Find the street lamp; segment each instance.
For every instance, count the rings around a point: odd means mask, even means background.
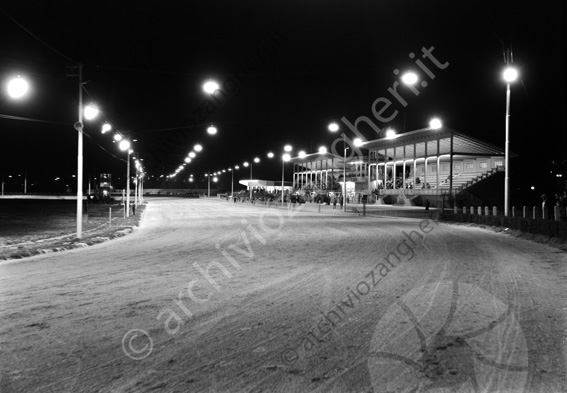
[[[328,128],[331,132],[335,132],[339,130],[339,127],[337,123],[334,122],[329,124]]]
[[[289,153],[285,153],[282,157],[282,208],[284,205],[284,164],[291,159],[291,157]],[[290,152],[293,148],[289,145],[287,145],[283,148],[286,152]]]
[[[207,172],[208,173],[204,175],[208,178],[208,198],[210,198],[210,176],[211,176],[210,172],[211,171]]]
[[[343,161],[343,181],[344,185],[343,190],[343,211],[346,212],[346,205],[347,201],[346,194],[346,149],[347,151],[346,142],[346,137],[345,133],[342,133],[343,141],[344,154]],[[332,132],[336,132],[340,129],[339,128],[338,124],[333,122],[334,123],[329,124],[328,129]]]
[[[439,129],[442,127],[442,123],[440,119],[436,118],[434,118],[430,121],[429,125],[431,129]]]
[[[99,113],[99,109],[95,106],[92,104],[88,104],[84,109],[84,116],[86,120],[91,120],[97,117]]]
[[[451,129],[450,140],[450,150],[449,154],[450,158],[449,179],[449,206],[452,206],[453,196],[453,153],[454,135]],[[441,120],[437,118],[433,118],[429,123],[429,127],[434,130],[442,128],[442,124]],[[443,207],[445,200],[443,196]]]
[[[253,165],[252,162],[259,163],[260,161],[261,160],[257,157],[256,156],[250,164],[250,181],[249,185],[250,191],[250,198],[252,201],[252,178],[253,180],[252,173],[252,169]],[[248,162],[244,163],[244,166],[248,166]]]
[[[78,109],[78,121],[74,124],[74,128],[78,131],[78,143],[77,166],[77,208],[76,216],[77,224],[76,222],[77,229],[76,238],[82,238],[82,207],[83,193],[82,189],[83,185],[83,111],[87,109],[83,107],[82,93],[83,89],[82,70],[82,64],[79,64],[77,68],[79,73],[73,74],[79,78],[78,89],[79,94]],[[90,108],[85,116],[88,120],[95,118],[99,111],[92,108]],[[70,73],[69,75],[74,75]]]
[[[213,80],[208,80],[203,86],[204,91],[207,93],[212,95],[215,91],[219,89],[219,87],[218,83]]]
[[[504,207],[504,215],[508,217],[509,211],[509,203],[510,205],[509,196],[509,129],[510,107],[510,84],[516,80],[518,76],[518,71],[511,67],[509,65],[503,73],[504,80],[507,82],[506,95],[506,106],[505,129],[505,188],[504,192],[505,196]],[[509,51],[507,54],[507,61],[510,57]]]
[[[123,151],[127,151],[127,163],[126,186],[126,203],[125,205],[126,217],[129,217],[130,199],[130,154],[133,152],[131,148],[131,144],[129,140],[125,139],[121,136],[120,137],[119,149]]]
[[[112,130],[112,125],[107,122],[105,122],[102,127],[101,132],[103,134],[104,134]]]
[[[207,128],[207,130],[208,134],[213,135],[215,135],[217,132],[217,128],[212,125]]]
[[[414,85],[418,80],[418,75],[413,72],[406,72],[406,73],[402,75],[401,79],[404,84],[409,85]]]
[[[29,90],[29,86],[28,82],[19,75],[18,76],[10,80],[7,85],[7,91],[10,97],[14,99],[19,99],[25,96]]]
[[[386,132],[385,137],[388,139],[392,139],[396,136],[396,132],[392,129],[388,129]]]

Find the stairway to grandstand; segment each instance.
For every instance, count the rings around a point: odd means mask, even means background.
[[[463,191],[476,184],[490,177],[503,170],[503,168],[496,168],[489,171],[481,172],[459,173],[453,175],[453,188],[456,193]],[[448,177],[444,182],[440,183],[440,189],[449,190],[450,186],[450,181]]]

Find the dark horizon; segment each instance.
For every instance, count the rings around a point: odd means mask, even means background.
[[[211,4],[173,2],[164,6],[150,0],[116,4],[109,2],[42,2],[18,1],[2,6],[0,30],[7,39],[0,51],[2,83],[16,72],[30,80],[31,94],[20,102],[10,101],[3,90],[0,111],[2,125],[0,170],[3,176],[23,174],[52,177],[76,174],[77,134],[72,125],[77,120],[78,80],[65,74],[65,67],[83,63],[85,104],[95,101],[104,114],[93,122],[85,121],[84,162],[85,190],[87,176],[103,173],[124,174],[126,156],[111,140],[111,134],[100,134],[101,123],[107,119],[115,128],[137,140],[133,148],[144,163],[149,176],[171,175],[197,142],[205,149],[178,177],[199,176],[261,157],[261,163],[254,165],[255,178],[278,179],[281,175],[280,153],[285,143],[311,153],[321,145],[330,146],[336,136],[326,129],[331,121],[341,122],[342,131],[352,134],[347,125],[366,115],[377,126],[403,132],[426,127],[432,116],[441,118],[444,125],[496,145],[504,147],[505,83],[502,79],[505,50],[511,47],[521,78],[511,86],[511,149],[521,157],[512,161],[513,182],[549,181],[533,162],[560,162],[560,170],[566,171],[567,128],[565,117],[565,4],[559,1],[538,4],[526,1],[514,3],[450,2],[403,4],[392,2],[350,4],[346,2],[274,5],[256,2]],[[419,96],[401,85],[396,88],[406,105],[389,92],[408,68],[420,74]],[[372,112],[373,103],[380,97],[392,100],[392,106],[382,114],[390,120],[381,123]],[[202,84],[211,77],[220,84],[223,92],[214,99],[202,92]],[[377,134],[367,125],[358,128],[367,139],[374,139]],[[211,123],[219,129],[214,137],[205,132]],[[235,172],[235,183],[249,174],[242,170]],[[277,154],[273,160],[265,157],[269,150]],[[431,50],[430,56],[423,56],[423,50]]]

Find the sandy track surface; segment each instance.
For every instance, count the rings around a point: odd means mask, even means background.
[[[336,216],[238,204],[215,200],[152,199],[140,227],[128,236],[83,249],[0,263],[0,392],[89,392],[308,391],[355,392],[420,391],[505,391],[554,392],[566,391],[567,327],[567,255],[556,249],[471,227],[453,226],[422,220],[345,215]]]

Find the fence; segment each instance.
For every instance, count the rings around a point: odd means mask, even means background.
[[[493,206],[492,210],[488,207],[466,207],[462,209],[446,209],[440,216],[441,221],[469,223],[491,226],[520,231],[524,233],[543,235],[547,237],[560,239],[563,241],[567,240],[567,210],[565,207],[555,206],[549,209],[536,207],[524,207],[521,209],[511,208],[511,215],[505,216]]]
[[[531,207],[523,206],[521,210],[513,206],[510,212],[510,217],[519,217],[529,219],[548,219],[558,221],[565,221],[567,217],[567,207],[559,206],[554,206],[550,208],[546,207],[541,208],[536,206]],[[503,211],[499,210],[495,206],[491,208],[487,206],[482,207],[480,206],[475,207],[471,206],[460,209],[455,206],[453,210],[454,214],[459,214],[459,213],[483,216],[503,216]]]

